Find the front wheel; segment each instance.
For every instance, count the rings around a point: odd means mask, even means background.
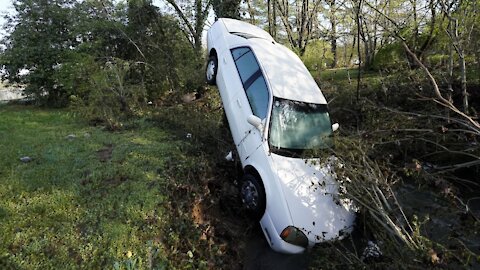
[[[241,185],[241,189],[240,189],[242,201],[245,206],[255,219],[260,220],[263,215],[265,211],[266,203],[266,197],[264,188],[260,180],[254,176],[250,174],[245,174],[242,178]]]
[[[206,70],[205,75],[206,73],[206,82],[210,85],[215,85],[216,83],[216,78],[218,67],[218,60],[216,56],[215,55],[211,55],[208,60],[207,63]]]

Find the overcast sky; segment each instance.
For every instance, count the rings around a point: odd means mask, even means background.
[[[13,11],[13,6],[10,0],[0,0],[0,38],[1,38],[5,35],[4,26],[5,21],[4,18],[3,18],[5,14],[10,13]]]
[[[0,0],[0,11],[2,11],[2,12],[8,9],[9,8],[13,8],[13,7],[10,0]]]

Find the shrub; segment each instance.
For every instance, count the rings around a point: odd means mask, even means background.
[[[105,124],[108,129],[114,130],[122,127],[127,120],[131,117],[140,115],[142,111],[141,109],[145,102],[146,92],[143,84],[131,83],[128,78],[132,71],[138,64],[120,59],[113,58],[102,64],[92,62],[92,66],[86,67],[85,64],[78,66],[80,76],[84,76],[85,81],[79,83],[78,87],[80,91],[70,96],[73,107],[83,116],[91,122]]]
[[[380,49],[376,55],[374,60],[371,66],[371,69],[376,70],[397,70],[397,69],[405,66],[405,59],[403,49],[400,43],[393,43],[387,45]]]
[[[333,62],[333,57],[330,50],[330,46],[323,41],[315,41],[308,45],[306,51],[301,58],[308,70],[313,71],[322,70],[326,68],[331,66]]]

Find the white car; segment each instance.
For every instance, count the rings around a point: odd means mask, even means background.
[[[338,128],[338,124],[331,124],[326,101],[321,91],[300,59],[291,51],[277,42],[265,31],[247,23],[232,19],[220,18],[212,25],[207,34],[208,56],[206,71],[206,79],[209,84],[216,84],[219,90],[234,142],[244,171],[240,190],[243,203],[260,221],[261,227],[270,246],[276,251],[286,253],[300,253],[317,243],[341,238],[352,231],[355,218],[354,207],[347,201],[338,198],[339,185],[335,180],[332,165],[328,162],[319,163],[319,158],[305,157],[310,150],[320,150],[331,146],[333,131]]]

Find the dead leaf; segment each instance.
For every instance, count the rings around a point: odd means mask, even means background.
[[[431,249],[428,251],[428,255],[430,262],[434,265],[438,264],[440,263],[440,259],[437,254],[433,249]]]

